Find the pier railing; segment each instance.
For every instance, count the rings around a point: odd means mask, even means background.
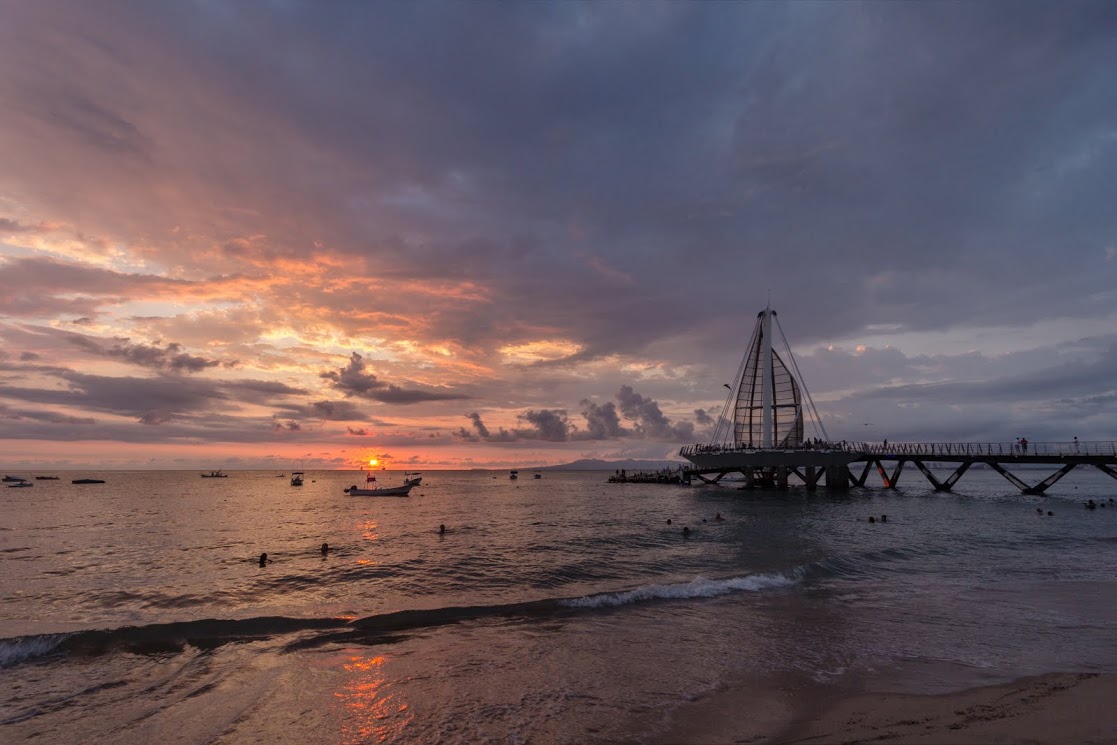
[[[1025,446],[1017,442],[867,442],[840,441],[836,442],[812,443],[790,448],[771,448],[766,450],[786,452],[812,451],[862,453],[868,455],[886,456],[890,458],[905,457],[930,459],[936,456],[1018,457],[1035,456],[1100,456],[1117,457],[1117,441],[1076,441],[1028,442]],[[680,456],[685,457],[705,454],[761,452],[766,449],[722,444],[696,444],[681,447]]]

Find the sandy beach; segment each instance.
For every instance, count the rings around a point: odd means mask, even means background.
[[[945,745],[995,745],[999,744],[1074,745],[1113,743],[1117,734],[1117,708],[1112,705],[1117,692],[1117,675],[1060,673],[1020,679],[1006,684],[937,695],[874,693],[816,698],[812,692],[792,687],[764,690],[735,688],[718,692],[677,711],[668,730],[654,741],[658,744],[713,745],[723,743],[771,743],[833,745],[844,743],[879,743]]]

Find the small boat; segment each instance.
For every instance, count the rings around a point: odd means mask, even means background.
[[[2,482],[24,482],[27,480],[22,477],[7,475],[5,475],[2,480]]]
[[[80,479],[72,480],[71,484],[100,484],[107,483],[103,480],[97,479],[92,479],[86,478],[84,479]]]
[[[404,482],[413,486],[416,486],[420,484],[422,480],[422,475],[419,473],[411,473],[405,472],[404,477]]]
[[[60,478],[61,477],[53,476],[36,476],[35,479],[38,480],[59,480]]]
[[[290,486],[302,486],[304,481],[304,473],[301,471],[293,471],[290,481]]]
[[[364,488],[359,488],[356,484],[344,490],[349,496],[407,496],[415,484],[406,481],[402,486],[392,487],[376,487],[377,480],[373,475],[369,474],[366,478],[366,484]]]
[[[20,481],[22,482],[9,483],[8,488],[33,487],[35,484],[25,481]]]
[[[537,473],[534,474],[534,479],[542,479],[542,474],[537,472]]]
[[[226,478],[229,476],[223,473],[219,468],[218,470],[212,471],[207,474],[201,474],[201,478]]]
[[[509,479],[512,480],[518,479],[518,471],[514,469],[510,471],[509,475]]]

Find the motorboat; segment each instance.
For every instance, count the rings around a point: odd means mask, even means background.
[[[404,482],[413,486],[417,486],[421,483],[422,479],[422,475],[419,473],[411,473],[405,472],[404,477]]]
[[[534,474],[534,479],[542,479],[542,474],[537,472],[537,473]]]
[[[60,478],[61,477],[53,476],[36,476],[35,479],[38,480],[59,480]]]
[[[304,473],[301,471],[293,471],[290,481],[290,486],[302,486],[304,481]]]
[[[25,482],[27,479],[17,476],[5,475],[2,480],[2,482],[10,483],[11,482]]]
[[[33,487],[34,485],[33,483],[26,481],[19,481],[21,482],[9,483],[8,488]]]
[[[376,487],[377,481],[374,475],[370,474],[366,477],[366,483],[364,489],[354,485],[344,490],[349,496],[408,496],[410,491],[416,484],[406,481],[402,486],[388,487]]]
[[[229,477],[219,469],[218,470],[212,471],[206,474],[201,474],[201,478],[225,478]]]
[[[83,478],[85,479],[78,479],[72,480],[71,484],[100,484],[107,483],[103,480],[97,479]]]
[[[516,470],[511,470],[509,474],[509,478],[510,480],[514,480],[518,479],[518,471]]]

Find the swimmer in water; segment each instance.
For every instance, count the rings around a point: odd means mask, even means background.
[[[445,525],[444,524],[440,524],[439,531],[439,535],[444,535],[446,531]]]
[[[329,549],[328,543],[324,542],[321,547],[321,553],[323,557],[327,556],[329,552],[330,548]]]
[[[265,567],[269,562],[268,556],[266,552],[260,555],[259,562],[259,567]]]
[[[685,538],[689,536],[691,531],[690,530],[688,526],[684,526],[683,531],[682,529],[682,534]]]
[[[716,522],[724,521],[725,517],[724,519],[721,515],[719,511],[714,518]]]

